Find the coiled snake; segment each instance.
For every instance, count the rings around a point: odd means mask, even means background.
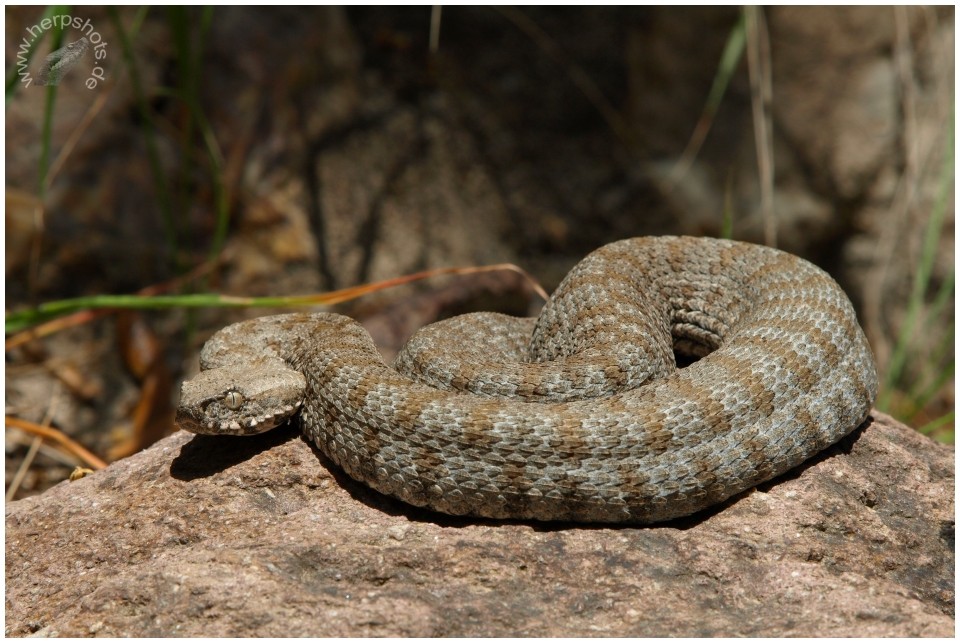
[[[393,368],[385,364],[368,333],[351,318],[329,313],[281,315],[250,320],[223,328],[206,343],[201,354],[202,373],[183,385],[176,422],[189,432],[211,434],[250,434],[268,430],[294,416],[317,447],[352,477],[404,502],[451,514],[524,519],[648,523],[688,515],[781,474],[845,436],[867,418],[879,385],[873,357],[848,298],[826,272],[786,252],[740,242],[686,237],[643,237],[611,243],[592,253],[571,270],[536,320],[486,313],[466,315],[422,328],[406,345]],[[692,363],[677,369],[675,356]]]

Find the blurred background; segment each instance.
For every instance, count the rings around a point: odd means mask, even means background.
[[[8,314],[59,299],[103,294],[213,292],[250,296],[318,293],[435,268],[514,262],[551,290],[573,264],[599,245],[624,237],[664,234],[722,236],[776,246],[808,258],[830,272],[849,293],[877,357],[883,389],[876,406],[935,439],[954,441],[954,7],[699,8],[132,7],[6,7],[6,309]],[[277,310],[177,309],[75,316],[37,338],[8,333],[5,367],[7,498],[35,493],[67,477],[75,465],[99,466],[63,443],[66,434],[106,461],[132,453],[170,432],[179,381],[195,372],[198,346],[223,324]],[[381,292],[338,308],[363,320],[388,357],[420,324],[475,308],[534,315],[539,302],[525,282],[510,272],[467,277],[444,277]],[[83,37],[88,42],[76,61],[47,56]],[[11,428],[10,419],[52,427],[56,438],[40,441],[34,429]],[[64,63],[59,85],[37,84],[57,59]]]

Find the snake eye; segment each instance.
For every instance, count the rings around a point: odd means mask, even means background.
[[[223,400],[224,404],[231,410],[236,410],[243,404],[244,398],[239,392],[234,391],[230,391],[225,394]]]

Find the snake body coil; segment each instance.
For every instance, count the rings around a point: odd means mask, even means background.
[[[367,332],[352,319],[336,314],[292,314],[254,319],[224,328],[207,342],[201,354],[202,373],[183,385],[177,423],[194,433],[259,433],[298,413],[302,429],[321,451],[354,478],[403,501],[449,514],[524,519],[648,523],[691,514],[787,471],[843,437],[865,420],[878,391],[874,360],[847,296],[824,271],[785,252],[740,242],[682,237],[649,237],[611,243],[590,254],[569,273],[535,321],[485,313],[468,315],[425,327],[410,340],[393,368],[385,364]],[[675,355],[694,362],[677,369]]]

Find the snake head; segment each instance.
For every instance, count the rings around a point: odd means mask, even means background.
[[[193,379],[182,383],[180,401],[176,415],[176,424],[182,429],[197,434],[220,435],[251,435],[269,430],[283,423],[300,410],[306,389],[305,379],[301,373],[288,368],[251,365],[247,368],[215,368],[203,371]]]

